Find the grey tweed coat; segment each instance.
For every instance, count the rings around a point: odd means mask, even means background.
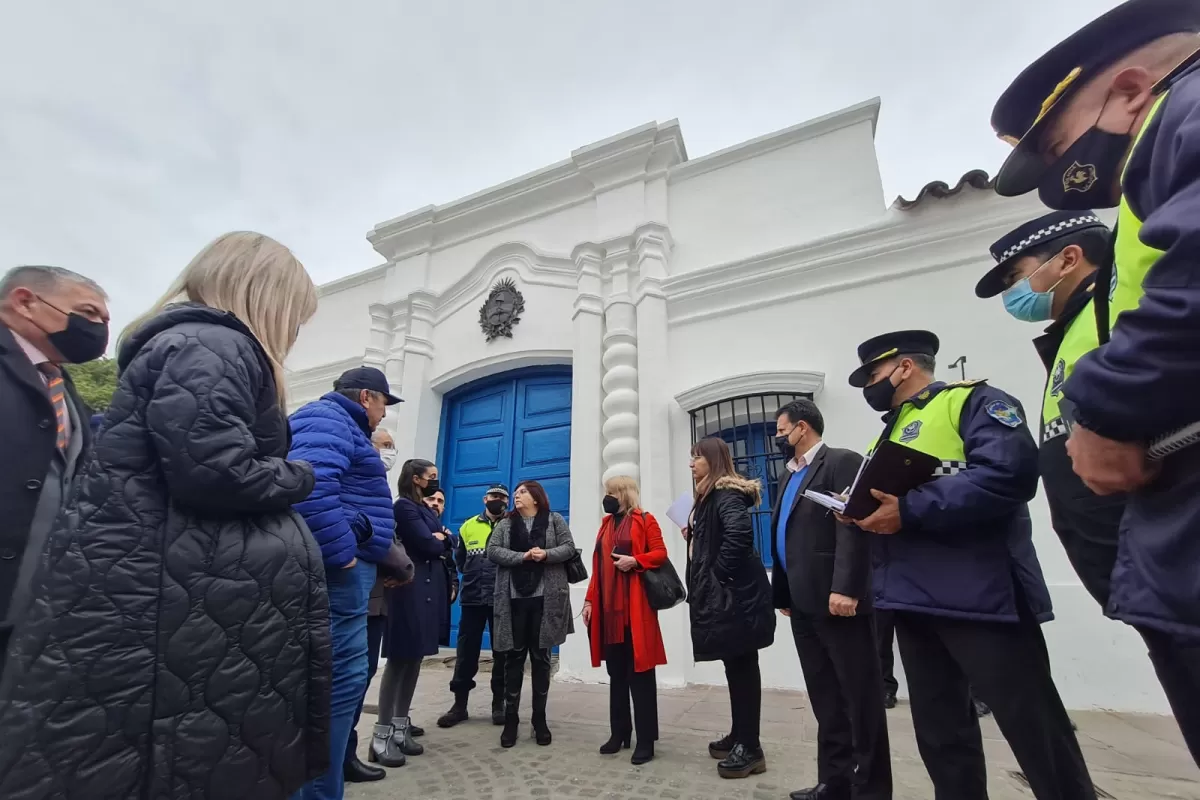
[[[539,643],[539,648],[548,649],[563,644],[569,634],[574,632],[573,621],[565,564],[577,551],[567,522],[557,513],[551,512],[546,534],[546,557],[543,579],[544,608]],[[492,648],[497,651],[513,650],[511,602],[512,568],[523,563],[524,553],[510,549],[510,520],[506,517],[496,525],[488,540],[487,557],[497,565],[493,612]]]

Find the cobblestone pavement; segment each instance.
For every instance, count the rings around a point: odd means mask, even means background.
[[[423,672],[412,716],[428,733],[420,740],[427,751],[379,782],[347,786],[346,797],[355,800],[392,798],[510,800],[533,798],[665,798],[669,800],[776,800],[816,782],[815,724],[803,693],[776,691],[764,692],[763,738],[769,769],[762,775],[735,781],[720,780],[706,750],[707,741],[728,731],[728,699],[722,686],[660,690],[660,737],[654,762],[633,768],[627,750],[616,756],[600,756],[596,748],[607,739],[607,686],[553,682],[549,710],[554,744],[538,748],[531,737],[526,708],[520,741],[509,751],[499,747],[499,729],[490,724],[486,683],[471,696],[471,720],[447,731],[436,727],[436,718],[450,706],[448,661],[431,658]],[[1081,745],[1101,797],[1122,800],[1200,799],[1200,773],[1184,747],[1172,719],[1165,717],[1074,711]],[[933,792],[917,753],[907,706],[889,712],[896,800],[929,800]],[[991,800],[1028,800],[1033,796],[1020,780],[1014,759],[993,721],[983,722]],[[359,730],[364,752],[374,719],[374,688]]]

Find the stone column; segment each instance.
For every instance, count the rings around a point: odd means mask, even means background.
[[[601,385],[602,369],[603,310],[601,292],[601,268],[604,257],[604,250],[592,244],[580,244],[571,255],[577,269],[578,292],[573,308],[572,398],[570,524],[578,548],[590,573],[592,548],[601,517],[602,477],[601,435],[603,390]],[[580,622],[576,622],[577,630],[560,649],[556,680],[597,682],[606,678],[606,672],[591,667],[589,639]],[[573,612],[580,613],[586,595],[587,582],[571,585],[570,595]]]
[[[602,362],[604,369],[602,384],[605,394],[602,406],[605,418],[602,428],[605,444],[603,449],[604,479],[620,476],[640,477],[639,452],[638,344],[636,310],[630,293],[633,254],[627,245],[620,245],[618,249],[610,249],[607,254],[610,271],[610,292],[604,310],[605,329]]]
[[[405,301],[407,324],[400,363],[401,379],[399,383],[400,395],[405,402],[389,409],[389,415],[394,413],[398,419],[395,436],[400,460],[413,457],[436,460],[441,408],[441,397],[429,387],[434,350],[433,337],[435,296],[423,289],[411,293]],[[394,377],[388,374],[393,387],[397,387]]]

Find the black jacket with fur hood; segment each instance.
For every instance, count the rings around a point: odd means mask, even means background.
[[[698,662],[732,658],[769,646],[773,642],[776,622],[771,600],[771,589],[761,558],[755,551],[751,508],[757,506],[761,496],[760,482],[732,475],[719,479],[714,488],[696,505],[691,532],[691,551],[687,570],[688,596],[694,657]]]

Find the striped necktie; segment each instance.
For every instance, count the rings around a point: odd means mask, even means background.
[[[61,369],[57,366],[48,362],[39,363],[38,368],[47,378],[47,388],[57,419],[57,445],[60,451],[65,452],[68,446],[68,440],[66,427],[68,416],[65,393],[65,387]]]

